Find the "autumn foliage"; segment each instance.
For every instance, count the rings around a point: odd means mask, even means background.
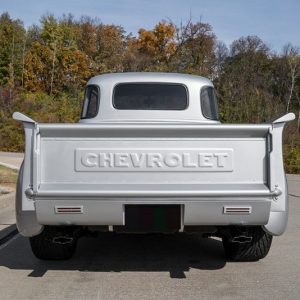
[[[221,120],[225,122],[248,122],[255,123],[268,121],[288,111],[294,111],[297,115],[298,119],[287,127],[284,142],[286,168],[288,172],[300,173],[300,87],[300,63],[299,48],[287,44],[281,53],[274,52],[257,36],[242,37],[235,41],[228,47],[216,38],[211,24],[188,21],[177,25],[169,21],[161,21],[151,29],[141,28],[136,36],[126,33],[123,27],[111,24],[104,24],[98,20],[87,17],[76,19],[69,14],[57,19],[52,14],[41,17],[40,24],[25,29],[21,20],[11,18],[6,12],[0,15],[0,150],[11,151],[23,151],[23,134],[21,126],[12,120],[11,116],[14,111],[22,111],[38,121],[47,122],[76,122],[79,117],[83,88],[89,78],[98,74],[112,72],[150,71],[188,73],[208,77],[213,81],[217,90]]]

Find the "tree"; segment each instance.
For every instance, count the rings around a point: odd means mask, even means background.
[[[78,93],[80,87],[82,87],[91,75],[90,66],[90,61],[87,55],[77,48],[77,44],[76,37],[77,29],[76,25],[73,21],[72,16],[63,17],[60,21],[51,15],[43,17],[41,21],[42,25],[40,33],[41,38],[33,42],[25,58],[25,65],[24,80],[26,89],[32,91],[45,91],[51,94],[55,94],[66,89]]]
[[[283,56],[288,68],[288,72],[289,90],[286,102],[286,112],[288,112],[290,108],[292,98],[296,88],[296,82],[300,75],[300,63],[299,48],[297,47],[292,46],[291,44],[287,44],[284,48],[284,56]]]
[[[102,24],[97,27],[96,37],[97,39],[95,61],[97,68],[97,73],[112,72],[119,72],[123,71],[123,61],[125,50],[125,44],[126,38],[124,35],[124,30],[122,27],[113,25],[104,25]]]
[[[51,53],[51,68],[50,75],[51,73],[50,80],[50,94],[54,93],[53,92],[53,85],[54,81],[55,71],[57,56],[57,52],[59,51],[63,44],[63,38],[62,33],[60,29],[61,29],[56,19],[53,15],[47,15],[43,17],[42,16],[41,22],[43,27],[42,28],[41,36],[46,45],[50,49]]]
[[[77,35],[76,40],[78,49],[87,55],[92,62],[95,58],[97,54],[97,29],[100,24],[99,20],[90,18],[91,17],[83,16],[77,24]]]
[[[25,89],[32,92],[41,91],[51,92],[51,88],[49,87],[49,83],[51,80],[51,72],[52,68],[51,61],[52,53],[50,48],[38,42],[36,42],[31,45],[25,56],[24,84]]]
[[[221,41],[217,41],[215,44],[214,53],[214,64],[212,78],[214,80],[220,77],[223,73],[224,67],[226,63],[229,53],[227,46]]]
[[[169,62],[172,56],[176,52],[175,33],[176,29],[173,24],[162,21],[155,26],[153,30],[140,29],[139,34],[136,45],[138,49],[139,54],[144,57],[144,61],[146,61],[145,69],[147,70],[160,71],[167,70]]]
[[[10,90],[14,89],[15,84],[21,80],[22,67],[22,50],[25,31],[23,24],[19,19],[15,20],[11,19],[8,13],[3,13],[0,17],[0,86],[9,86]]]
[[[177,72],[191,73],[212,78],[215,56],[214,51],[216,40],[210,24],[200,22],[194,23],[189,19],[186,23],[182,23],[178,26],[176,26],[176,51],[172,59],[172,69]]]
[[[275,115],[281,114],[283,110],[283,106],[278,97],[274,97],[273,90],[273,75],[271,55],[268,48],[261,39],[255,36],[243,37],[233,42],[230,48],[230,56],[226,59],[222,75],[216,79],[215,84],[219,93],[219,101],[223,119],[230,122],[261,122],[269,120]]]

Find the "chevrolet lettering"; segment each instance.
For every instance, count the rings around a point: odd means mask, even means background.
[[[198,150],[184,149],[174,152],[170,149],[166,150],[152,149],[153,152],[146,152],[146,150],[131,150],[125,149],[105,150],[105,151],[94,149],[76,149],[76,171],[123,171],[163,171],[170,171],[170,169],[179,171],[190,172],[212,171],[217,172],[232,171],[232,165],[233,153],[232,149],[220,149],[216,150],[210,149],[200,149]]]

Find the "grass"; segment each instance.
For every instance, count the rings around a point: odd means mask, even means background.
[[[284,148],[284,153],[285,169],[286,173],[293,174],[300,174],[300,143],[293,146],[285,145]]]
[[[10,185],[15,185],[17,180],[18,175],[18,171],[16,170],[11,169],[3,166],[0,166],[0,185],[7,185],[12,186]]]

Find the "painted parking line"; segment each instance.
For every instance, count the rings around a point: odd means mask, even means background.
[[[7,241],[2,244],[0,244],[0,251],[6,247],[18,238],[20,237],[20,233],[19,235],[17,231],[17,233],[11,237]]]
[[[0,163],[1,167],[2,166],[16,170],[20,170],[18,169],[20,168],[14,165],[1,162]]]

